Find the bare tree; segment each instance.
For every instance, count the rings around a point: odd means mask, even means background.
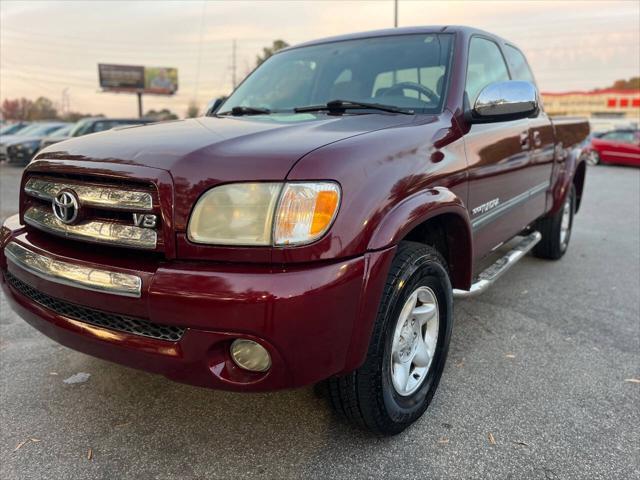
[[[199,114],[199,108],[195,100],[192,100],[189,104],[186,113],[186,117],[189,118],[194,118],[198,116]]]
[[[263,47],[263,55],[258,55],[256,61],[256,66],[258,66],[271,56],[276,52],[280,50],[289,46],[289,44],[283,40],[279,39],[273,41],[272,47]]]

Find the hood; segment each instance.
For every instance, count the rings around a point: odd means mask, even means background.
[[[99,170],[120,171],[132,171],[139,167],[158,169],[170,172],[174,186],[174,216],[176,229],[184,229],[192,205],[204,191],[221,183],[244,181],[283,181],[297,161],[310,152],[341,140],[374,131],[414,122],[415,116],[379,114],[330,116],[323,114],[297,114],[242,117],[209,117],[139,126],[126,127],[69,139],[46,147],[38,153],[35,160],[46,159],[55,165],[57,158],[69,168],[77,161],[78,165],[74,172],[92,174]]]
[[[16,141],[21,141],[19,140],[30,138],[26,136],[21,136],[18,134],[12,134],[10,135],[4,135],[0,136],[0,145],[4,146],[9,145],[15,142]]]
[[[36,158],[94,161],[158,168],[170,172],[173,177],[198,182],[213,182],[259,180],[282,180],[297,160],[306,154],[325,145],[357,135],[401,124],[411,123],[414,117],[405,115],[358,115],[338,116],[297,114],[253,117],[209,117],[141,126],[126,127],[95,134],[72,138],[60,144],[53,145],[43,150]]]

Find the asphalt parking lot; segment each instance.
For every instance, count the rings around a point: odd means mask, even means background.
[[[640,478],[640,383],[629,380],[640,379],[640,169],[595,166],[588,171],[583,207],[576,219],[569,252],[559,263],[527,257],[481,298],[456,302],[454,330],[447,367],[432,406],[420,421],[396,438],[376,439],[339,422],[311,388],[267,394],[235,394],[179,385],[163,378],[112,364],[63,348],[31,328],[10,311],[3,296],[0,319],[0,479],[226,478],[448,478],[623,479]],[[17,210],[18,168],[0,165],[1,217]],[[87,381],[67,385],[64,380],[79,372],[91,374]]]

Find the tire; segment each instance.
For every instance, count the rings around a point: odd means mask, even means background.
[[[597,165],[601,163],[601,161],[600,156],[598,152],[594,150],[590,150],[587,155],[587,161],[589,165]]]
[[[536,223],[535,228],[542,234],[542,238],[538,244],[533,248],[533,253],[536,257],[554,260],[560,259],[567,251],[572,229],[575,211],[576,199],[576,195],[575,186],[572,186],[565,198],[563,205],[554,215],[540,219]]]
[[[399,246],[390,269],[371,337],[366,359],[362,366],[350,374],[329,379],[327,383],[329,401],[336,412],[358,426],[379,435],[394,435],[400,433],[419,418],[425,411],[433,398],[443,371],[448,351],[452,326],[452,290],[445,260],[435,248],[412,242],[402,242]],[[421,345],[430,350],[429,360],[425,361],[424,350]],[[395,387],[396,383],[406,387]]]

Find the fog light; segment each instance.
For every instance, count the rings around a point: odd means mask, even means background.
[[[231,355],[235,363],[240,367],[247,370],[257,372],[266,372],[271,366],[271,361],[269,353],[263,346],[253,341],[246,339],[237,339],[233,341],[230,349]]]

